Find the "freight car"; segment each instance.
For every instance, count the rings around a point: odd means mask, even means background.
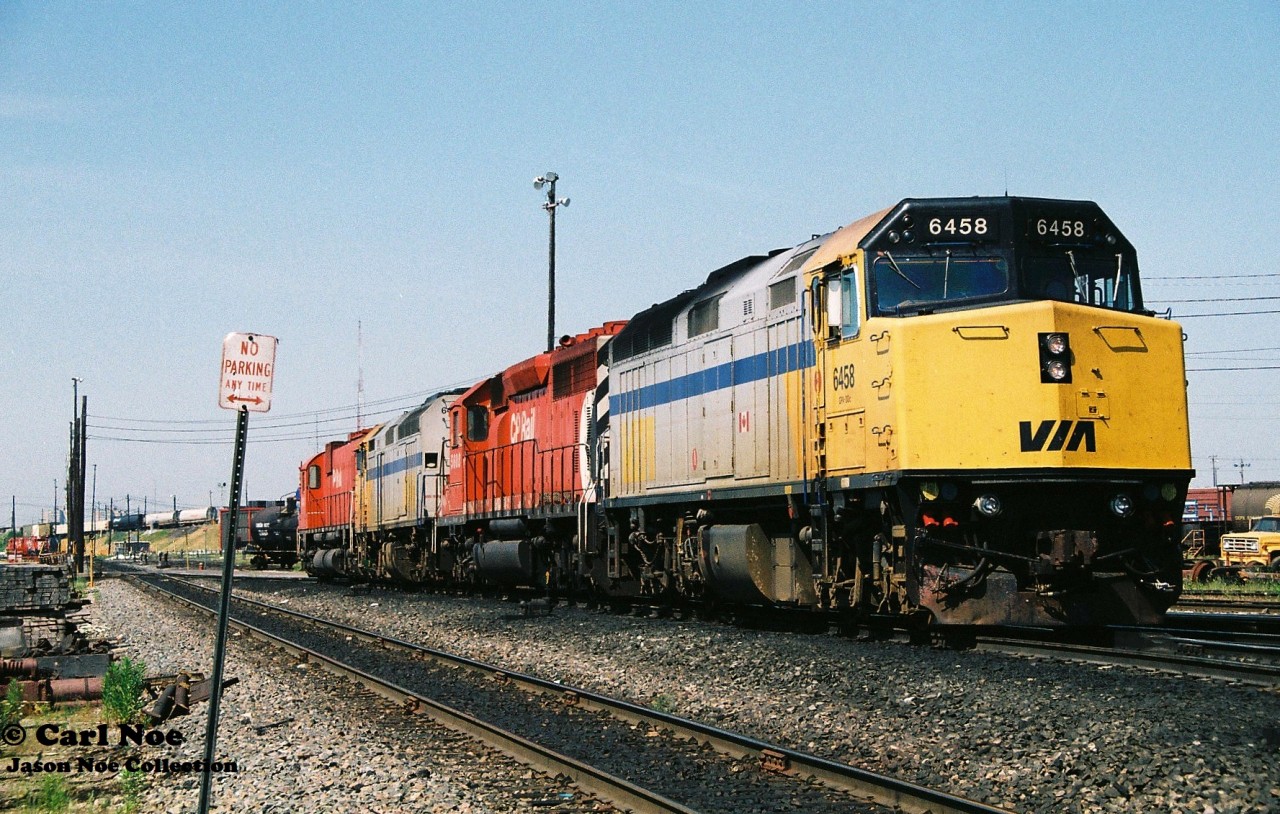
[[[256,511],[251,517],[249,541],[244,548],[245,553],[251,554],[250,564],[255,568],[264,569],[271,565],[290,570],[298,561],[297,543],[298,513],[298,501],[296,495],[287,495],[272,505]]]
[[[376,514],[387,471],[368,457],[400,437],[384,429],[347,442],[356,476],[352,518],[327,532],[348,543],[312,558],[345,563],[330,573],[523,586],[552,592],[582,590],[615,600],[778,607],[836,613],[853,622],[881,613],[931,624],[1073,625],[1155,621],[1181,592],[1179,521],[1191,471],[1181,329],[1144,308],[1135,249],[1093,202],[1004,198],[911,199],[789,249],[746,258],[715,271],[698,287],[505,369],[447,403],[448,427],[440,428],[443,498],[435,512]]]
[[[218,510],[213,507],[199,509],[186,509],[174,511],[153,512],[143,515],[143,526],[148,529],[173,528],[198,525],[215,521],[218,516]]]

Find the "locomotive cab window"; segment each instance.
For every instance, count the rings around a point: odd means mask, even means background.
[[[1141,311],[1142,307],[1138,286],[1136,260],[1123,254],[1068,250],[1048,256],[1025,257],[1022,262],[1022,276],[1025,296],[1034,299],[1049,299],[1125,311]]]
[[[487,408],[483,405],[474,405],[467,408],[467,438],[471,441],[483,441],[487,439],[489,428],[489,414]]]
[[[860,326],[860,302],[858,294],[858,269],[856,265],[841,274],[839,279],[840,287],[838,292],[841,304],[840,334],[842,338],[851,338],[858,334]]]
[[[948,252],[922,257],[897,256],[885,251],[873,260],[871,270],[874,313],[881,316],[904,316],[938,308],[1000,298],[1008,294],[1010,280],[1007,260],[1000,256],[962,256]]]
[[[319,488],[320,484],[320,468],[318,464],[311,464],[308,468],[308,488],[313,490]]]

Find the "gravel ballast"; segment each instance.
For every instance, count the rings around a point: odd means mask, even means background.
[[[356,686],[233,633],[229,635],[226,676],[240,679],[223,696],[217,745],[218,761],[234,761],[239,771],[212,777],[212,812],[364,811],[373,812],[441,812],[592,811],[599,804],[583,798],[564,782],[538,776],[517,762],[419,717],[410,716]],[[207,620],[118,580],[102,580],[90,616],[97,635],[116,640],[116,653],[144,661],[148,675],[211,670],[213,627]],[[199,795],[199,774],[149,773],[139,812],[195,811]],[[203,759],[206,704],[201,703],[187,716],[161,724],[158,729],[181,731],[186,741],[180,746],[143,747],[141,757],[148,761],[197,761]]]
[[[1228,814],[1280,810],[1280,694],[1243,685],[1142,670],[850,640],[834,636],[755,631],[711,623],[633,618],[562,605],[549,617],[523,617],[514,604],[481,599],[376,590],[354,594],[343,586],[308,584],[236,589],[243,594],[525,672],[619,697],[995,805],[1026,812],[1181,812],[1185,814]]]

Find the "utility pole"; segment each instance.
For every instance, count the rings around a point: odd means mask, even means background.
[[[548,261],[549,269],[547,351],[553,350],[556,342],[555,329],[555,239],[556,234],[555,223],[556,209],[560,206],[568,206],[570,202],[569,198],[557,199],[555,192],[559,176],[554,172],[549,171],[533,180],[535,190],[540,190],[544,185],[548,185],[547,202],[541,205],[549,214],[549,246]]]
[[[87,439],[87,395],[80,397],[79,426],[77,449],[77,464],[76,499],[74,520],[75,526],[75,574],[84,573],[85,541],[84,536],[85,492],[87,465],[86,443]]]
[[[1214,455],[1210,456],[1211,461],[1213,482],[1213,486],[1218,488],[1218,473],[1217,460],[1218,456]]]
[[[96,494],[96,476],[97,464],[93,464],[93,473],[90,504],[90,534],[95,543],[95,554],[96,552],[96,541],[98,533],[97,523],[98,519],[97,513]],[[92,558],[90,561],[90,573],[92,573]]]
[[[357,402],[356,429],[360,430],[364,428],[363,422],[364,404],[363,354],[362,321],[358,320],[357,325],[357,362],[358,368],[357,391]],[[317,437],[317,447],[319,445]]]
[[[1242,486],[1245,482],[1245,469],[1251,467],[1251,463],[1246,463],[1242,458],[1234,465],[1240,472],[1240,482]]]

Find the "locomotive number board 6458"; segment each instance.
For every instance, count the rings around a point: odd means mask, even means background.
[[[994,215],[972,214],[961,215],[941,214],[932,214],[925,220],[926,239],[932,242],[946,242],[955,240],[974,241],[998,241],[998,220]]]

